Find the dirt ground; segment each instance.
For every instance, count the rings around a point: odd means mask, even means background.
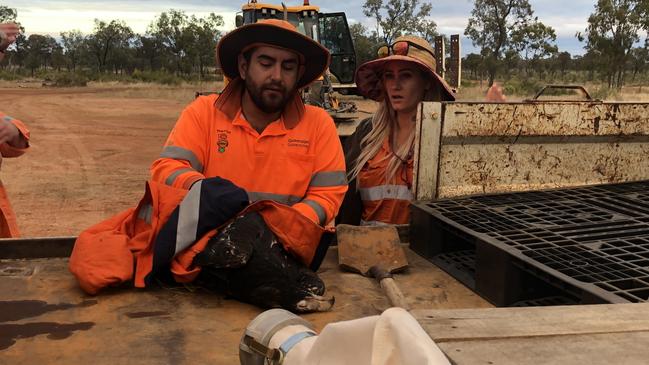
[[[187,93],[187,97],[173,98],[166,96],[147,97],[147,89],[134,93],[128,89],[104,87],[69,89],[21,88],[0,89],[2,97],[2,111],[25,122],[31,131],[31,150],[20,158],[3,160],[2,177],[18,219],[20,229],[23,237],[43,237],[75,235],[92,224],[136,204],[142,194],[150,163],[156,158],[166,137],[184,106],[194,95],[188,90],[178,90]]]

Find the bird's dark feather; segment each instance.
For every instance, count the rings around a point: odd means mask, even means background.
[[[201,280],[213,287],[223,288],[229,294],[240,300],[251,303],[264,308],[279,307],[295,311],[304,311],[303,307],[298,307],[298,303],[306,298],[319,297],[325,293],[325,285],[317,275],[286,252],[273,233],[266,225],[259,213],[253,212],[236,219],[208,242],[207,249],[194,260],[194,264],[202,266]],[[333,303],[331,299],[323,298],[330,302]]]

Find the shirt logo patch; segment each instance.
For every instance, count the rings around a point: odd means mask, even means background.
[[[226,133],[219,133],[218,136],[218,140],[217,145],[219,154],[220,153],[224,153],[229,145],[228,138],[228,134]]]
[[[288,139],[288,147],[301,147],[306,148],[308,149],[310,145],[310,141],[308,140],[292,139]]]

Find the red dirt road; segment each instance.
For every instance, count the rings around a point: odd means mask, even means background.
[[[92,88],[64,89],[13,89],[0,89],[2,100],[2,111],[25,122],[31,130],[31,150],[20,158],[3,160],[1,175],[18,218],[18,223],[23,237],[46,237],[77,234],[89,226],[136,204],[143,193],[149,165],[158,155],[166,137],[183,108],[192,97],[189,90],[179,90],[178,93],[187,93],[187,97],[146,98],[149,91],[141,90],[135,98],[122,89]]]

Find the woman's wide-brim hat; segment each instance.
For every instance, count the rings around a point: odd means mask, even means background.
[[[404,61],[414,64],[427,74],[432,81],[434,86],[428,91],[424,97],[423,101],[454,101],[455,97],[453,92],[443,78],[436,73],[436,60],[434,56],[434,51],[428,42],[421,38],[413,36],[403,36],[396,39],[393,44],[394,45],[400,42],[405,42],[416,45],[407,48],[407,54],[402,55],[394,54],[364,63],[358,68],[355,79],[358,90],[362,95],[376,101],[380,101],[384,99],[384,90],[382,84],[382,75],[386,64],[396,61]]]
[[[223,36],[217,46],[217,58],[225,76],[231,79],[239,78],[238,61],[238,55],[254,46],[273,46],[294,52],[302,56],[301,61],[304,71],[297,84],[298,88],[305,87],[320,77],[329,66],[330,54],[328,50],[312,39],[298,32],[296,28],[290,23],[282,20],[274,19],[264,19],[255,23],[244,25]]]

